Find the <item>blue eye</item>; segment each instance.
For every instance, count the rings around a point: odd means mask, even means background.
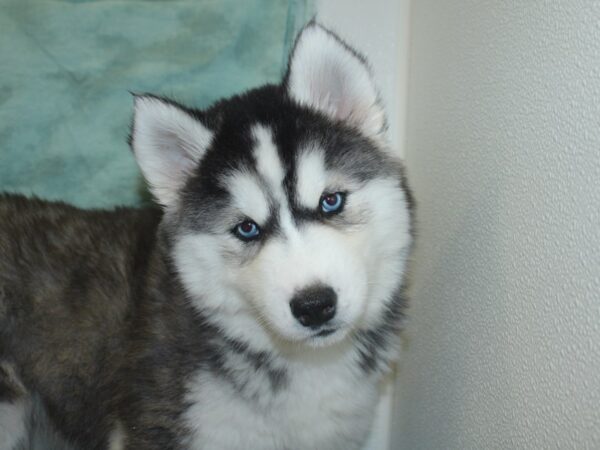
[[[236,226],[234,230],[235,234],[242,240],[249,241],[257,238],[260,234],[260,229],[258,225],[254,222],[250,220],[245,220]]]
[[[322,195],[320,202],[321,211],[327,214],[338,213],[342,210],[344,203],[344,193],[334,193],[326,194]]]

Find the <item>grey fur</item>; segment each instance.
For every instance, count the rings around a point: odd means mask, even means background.
[[[160,213],[155,210],[84,211],[65,205],[10,195],[0,195],[0,287],[4,293],[0,303],[0,361],[15,369],[20,381],[12,380],[3,370],[4,402],[21,398],[34,403],[29,417],[27,446],[45,437],[51,442],[59,442],[55,429],[77,448],[105,448],[109,433],[120,416],[130,430],[130,448],[178,448],[181,438],[186,432],[179,418],[186,404],[183,398],[186,380],[200,367],[213,372],[218,378],[228,379],[242,394],[246,393],[242,375],[264,376],[273,391],[283,389],[287,377],[285,369],[277,364],[273,356],[263,352],[254,352],[244,344],[226,337],[189,306],[172,270],[166,251],[169,239],[158,228]],[[248,364],[232,370],[231,357],[239,367],[238,355]]]

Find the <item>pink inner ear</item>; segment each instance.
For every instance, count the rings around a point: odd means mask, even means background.
[[[293,56],[289,86],[291,95],[301,103],[311,106],[338,120],[346,121],[370,136],[378,135],[382,131],[385,120],[383,111],[377,102],[378,96],[369,70],[363,61],[350,51],[336,38],[318,29],[312,30],[308,29],[299,42]]]
[[[334,83],[333,81],[343,79],[343,74],[333,65],[328,65],[313,73],[308,82],[309,88],[309,99],[304,100],[313,99],[309,104],[324,112],[330,116],[342,120],[346,119],[351,114],[351,103],[344,100],[345,96],[343,83]]]
[[[170,174],[173,179],[184,178],[192,173],[196,163],[188,156],[184,153],[178,152],[170,152],[167,156],[164,161],[165,165],[165,170],[169,170]]]
[[[162,145],[165,153],[164,162],[167,167],[172,173],[174,177],[183,177],[190,174],[198,162],[193,159],[196,151],[193,147],[193,143],[187,142],[184,138],[173,131],[165,131],[161,137]]]
[[[348,121],[359,128],[369,112],[370,106],[361,98],[364,96],[348,77],[335,65],[331,65],[328,69],[328,73],[326,77],[321,77],[321,81],[317,76],[312,80],[311,87],[313,98],[319,99],[316,106],[331,116],[339,120]],[[335,79],[339,83],[332,83]]]

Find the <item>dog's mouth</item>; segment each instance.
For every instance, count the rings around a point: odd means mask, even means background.
[[[330,335],[337,331],[337,329],[335,328],[326,328],[328,329],[323,329],[314,334],[313,337],[325,337]]]
[[[318,348],[331,346],[343,341],[348,334],[348,329],[344,326],[338,326],[334,327],[327,327],[312,331],[313,332],[304,342],[310,346]]]

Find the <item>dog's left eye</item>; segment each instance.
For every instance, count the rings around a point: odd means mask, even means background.
[[[344,193],[339,192],[335,193],[327,193],[322,195],[320,201],[320,207],[322,212],[328,214],[338,213],[342,211],[344,205],[345,197]]]
[[[256,223],[248,219],[238,224],[234,229],[234,232],[239,239],[246,241],[250,241],[258,238],[260,234],[260,228]]]

